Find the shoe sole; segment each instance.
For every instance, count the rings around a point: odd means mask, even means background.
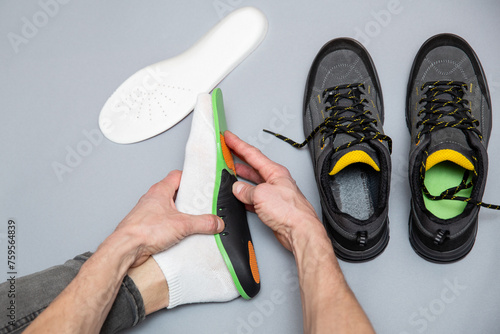
[[[456,262],[464,258],[472,249],[474,245],[477,233],[477,216],[474,223],[475,225],[474,231],[467,240],[462,246],[452,251],[445,252],[433,250],[423,244],[417,236],[413,232],[415,228],[413,220],[413,214],[410,214],[409,221],[409,240],[412,247],[415,252],[424,259],[431,262],[443,264],[444,263],[451,263]]]
[[[213,205],[212,212],[222,218],[225,223],[225,229],[220,233],[215,235],[215,240],[238,291],[243,298],[251,300],[260,290],[260,276],[248,223],[244,204],[237,200],[232,191],[232,186],[237,179],[231,154],[225,143],[223,134],[227,129],[221,89],[216,88],[212,94],[212,104],[214,120],[214,127],[216,138],[217,156],[216,179],[213,198],[217,198]]]

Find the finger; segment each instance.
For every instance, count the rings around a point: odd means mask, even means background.
[[[237,175],[245,179],[254,183],[259,184],[265,182],[265,181],[255,169],[247,165],[238,163],[235,166]]]
[[[222,219],[215,215],[210,214],[196,215],[191,215],[185,214],[186,220],[184,225],[185,229],[183,235],[188,236],[194,234],[214,234],[222,232],[224,228],[224,223]]]
[[[262,177],[266,181],[278,176],[287,176],[287,169],[271,160],[263,154],[256,148],[248,144],[229,131],[225,131],[224,135],[226,144],[231,149],[245,162],[256,170]]]
[[[182,173],[180,170],[173,170],[163,179],[159,182],[158,183],[158,184],[162,189],[164,191],[168,194],[169,197],[174,197],[175,193],[178,189],[180,184]]]
[[[252,205],[254,204],[253,197],[255,186],[253,186],[247,183],[239,181],[238,181],[233,184],[233,193],[237,199],[246,205]]]
[[[178,170],[174,170],[169,173],[165,178],[151,186],[148,191],[140,200],[155,198],[161,201],[166,204],[168,203],[171,207],[175,207],[174,203],[177,190],[178,190],[180,183],[182,172]]]
[[[255,213],[255,209],[253,205],[245,204],[245,209],[250,212]]]

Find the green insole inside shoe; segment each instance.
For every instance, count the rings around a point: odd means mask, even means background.
[[[427,171],[426,170],[424,183],[431,195],[437,196],[447,189],[458,186],[462,181],[465,169],[449,161],[445,161],[435,165]],[[465,208],[467,203],[456,200],[449,200],[445,199],[441,200],[432,200],[423,195],[425,207],[433,214],[439,218],[444,219],[451,219],[461,214]],[[472,191],[472,187],[470,188],[461,190],[456,194],[459,196],[466,197],[470,197]]]

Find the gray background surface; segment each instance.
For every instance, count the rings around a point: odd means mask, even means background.
[[[498,238],[500,213],[482,209],[476,245],[468,256],[456,264],[438,265],[424,261],[414,253],[408,241],[409,186],[407,180],[407,161],[409,137],[404,120],[405,93],[410,67],[416,52],[426,39],[437,33],[452,32],[465,38],[477,52],[488,78],[494,112],[493,131],[489,147],[490,171],[484,198],[486,202],[499,203],[499,175],[500,121],[496,108],[500,103],[500,4],[496,1],[267,1],[262,0],[110,1],[67,1],[43,23],[41,2],[1,0],[0,8],[0,278],[6,273],[6,242],[7,220],[14,217],[18,227],[18,273],[24,275],[61,263],[79,253],[95,249],[129,211],[144,192],[173,169],[182,169],[184,147],[189,131],[191,115],[168,131],[152,139],[132,145],[118,145],[99,137],[97,119],[104,102],[125,79],[143,67],[181,53],[233,9],[251,5],[261,9],[269,19],[269,34],[257,50],[219,84],[224,94],[229,128],[242,138],[258,146],[266,155],[288,167],[306,196],[319,211],[319,200],[307,149],[297,150],[261,132],[263,128],[275,130],[299,140],[303,138],[301,112],[304,84],[312,60],[323,44],[333,38],[344,36],[355,37],[367,47],[377,67],[385,100],[385,132],[394,139],[392,186],[390,205],[391,239],[387,250],[375,260],[361,264],[340,263],[347,279],[379,333],[497,333],[499,328],[500,289],[498,285],[500,244]],[[129,333],[302,333],[301,305],[293,256],[279,245],[271,232],[252,214],[248,214],[262,278],[262,291],[252,302],[238,299],[228,303],[182,306],[170,311],[160,311]],[[15,48],[9,40],[9,33],[23,36],[22,27],[35,19],[42,20],[39,28]],[[83,149],[86,155],[66,162],[69,151]],[[68,169],[58,177],[53,164],[65,165]],[[95,134],[96,141],[90,145],[85,133]]]

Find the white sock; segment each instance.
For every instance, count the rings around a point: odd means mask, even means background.
[[[169,309],[186,303],[215,302],[228,301],[240,296],[215,241],[215,237],[211,235],[193,235],[184,239],[180,243],[165,251],[153,256],[166,278],[169,289]],[[176,206],[179,211],[194,215],[212,213],[212,203],[216,166],[216,147],[212,108],[212,100],[210,94],[200,94],[193,115],[190,135],[187,142],[183,172],[176,200]]]

